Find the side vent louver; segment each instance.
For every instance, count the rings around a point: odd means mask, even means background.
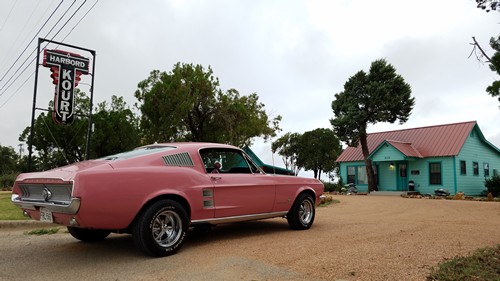
[[[167,166],[194,166],[194,164],[191,158],[187,152],[182,152],[184,153],[180,153],[171,155],[167,155],[162,157],[164,161]]]

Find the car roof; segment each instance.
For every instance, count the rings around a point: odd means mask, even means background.
[[[236,147],[231,145],[217,143],[201,142],[174,142],[172,143],[156,143],[148,145],[143,146],[141,147],[162,146],[172,146],[178,148],[192,149],[213,148],[223,148],[240,149]]]

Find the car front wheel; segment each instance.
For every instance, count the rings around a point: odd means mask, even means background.
[[[155,202],[151,206],[141,213],[133,228],[133,236],[134,242],[138,248],[148,255],[159,257],[173,254],[179,250],[185,240],[188,228],[188,218],[185,210],[180,204],[172,200],[166,199]]]
[[[307,193],[301,193],[297,198],[289,211],[287,215],[287,219],[290,227],[295,230],[302,230],[309,229],[312,225],[314,221],[315,215],[315,206],[313,198]]]
[[[84,242],[97,242],[105,239],[111,232],[106,230],[94,229],[88,229],[68,226],[67,228],[69,233],[75,238]]]

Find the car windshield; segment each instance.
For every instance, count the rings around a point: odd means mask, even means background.
[[[107,156],[100,159],[106,160],[110,160],[127,159],[142,156],[161,151],[166,151],[170,150],[175,149],[175,147],[169,146],[149,146],[145,147],[142,147],[129,151]]]

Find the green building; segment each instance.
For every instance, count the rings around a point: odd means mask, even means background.
[[[434,194],[435,189],[446,189],[452,194],[463,192],[467,195],[479,195],[485,191],[484,180],[499,173],[500,167],[500,150],[485,139],[476,121],[466,122],[368,134],[367,138],[369,151],[377,180],[378,191],[396,191],[401,192],[413,190],[422,194]],[[360,144],[358,147],[347,147],[337,160],[340,165],[340,175],[345,183],[355,183],[359,191],[367,191],[367,176]]]

